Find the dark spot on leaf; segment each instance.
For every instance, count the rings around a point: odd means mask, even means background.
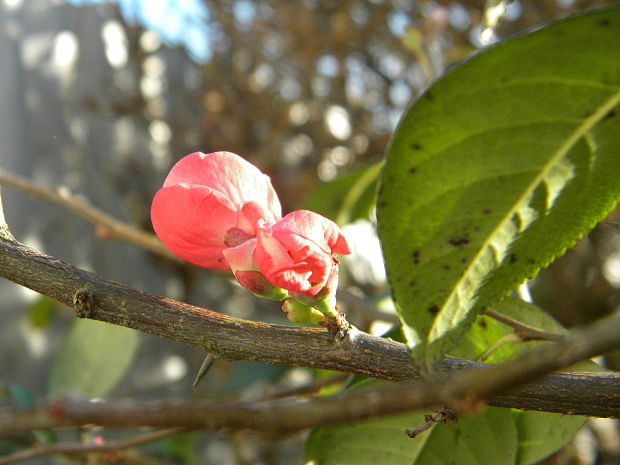
[[[460,260],[460,262],[464,264],[467,263],[468,259],[467,257],[462,257]]]
[[[443,269],[446,270],[451,270],[451,266],[449,265],[443,265]]]
[[[377,202],[377,206],[381,207],[385,207],[389,204],[384,200]]]
[[[479,326],[483,328],[484,329],[486,329],[488,326],[487,322],[483,319],[480,319],[479,322]]]
[[[428,312],[432,315],[436,315],[439,311],[439,307],[435,304],[436,305],[433,305],[428,308]]]
[[[511,253],[508,258],[510,263],[515,263],[517,260],[517,255],[515,253]]]
[[[414,150],[422,150],[422,148],[421,144],[417,143],[412,143],[410,147]]]
[[[616,116],[616,112],[614,110],[610,110],[604,117],[602,120],[603,121],[611,119],[615,117]]]
[[[408,282],[408,286],[411,287],[413,287],[417,285],[417,282],[414,280],[412,280]]]
[[[419,264],[419,259],[420,251],[418,250],[414,250],[411,255],[413,263],[415,264]]]
[[[469,238],[466,236],[462,236],[458,237],[454,237],[449,239],[448,242],[449,243],[454,246],[459,248],[463,248],[464,247],[470,243]]]
[[[598,24],[603,27],[606,27],[610,25],[610,20],[608,19],[604,19],[600,21],[599,22]]]
[[[417,168],[413,167],[412,167],[408,170],[409,172],[409,173],[413,174],[417,172]]]
[[[487,208],[486,208],[482,210],[482,214],[487,215],[491,213],[491,209]]]
[[[515,215],[513,218],[515,226],[519,231],[522,229],[523,225],[523,223],[520,215],[516,214]]]
[[[434,100],[434,95],[430,92],[426,92],[425,95],[424,95],[427,100],[432,101]]]
[[[530,259],[527,260],[527,263],[530,264],[535,264],[535,260],[530,258]]]

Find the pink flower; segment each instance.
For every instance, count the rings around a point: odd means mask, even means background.
[[[281,206],[269,178],[244,159],[230,152],[217,152],[206,154],[195,152],[181,159],[173,166],[162,187],[155,195],[151,208],[151,218],[156,234],[173,253],[181,258],[201,266],[227,269],[231,268],[221,252],[228,247],[235,247],[256,236],[259,220],[267,224],[276,222],[281,217]]]
[[[331,294],[337,284],[338,261],[334,258],[338,254],[350,254],[349,248],[343,233],[335,223],[316,213],[305,210],[292,212],[276,223],[271,225],[261,220],[256,243],[255,259],[263,275],[273,284],[289,291],[311,297],[326,294]]]
[[[335,255],[350,253],[345,237],[336,224],[316,213],[304,210],[292,212],[281,219],[281,205],[268,177],[242,158],[229,152],[218,152],[207,154],[196,152],[181,159],[171,170],[162,187],[155,195],[151,208],[153,226],[158,236],[171,251],[181,258],[201,266],[230,269],[239,283],[256,295],[275,300],[286,300],[283,309],[292,321],[319,322],[338,315],[335,295],[338,279],[338,262]]]
[[[261,272],[255,258],[255,254],[257,239],[253,238],[235,247],[224,249],[223,254],[233,273],[237,281],[244,287],[251,292],[261,297],[274,300],[281,300],[289,296],[285,290],[275,286],[267,280]]]

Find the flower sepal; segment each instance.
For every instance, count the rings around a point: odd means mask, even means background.
[[[313,307],[304,304],[295,299],[289,299],[284,302],[282,309],[286,314],[289,321],[302,324],[323,324],[326,319],[324,314]]]
[[[300,303],[307,306],[312,307],[328,317],[335,317],[338,313],[336,302],[335,294],[328,294],[322,292],[315,296],[309,296],[297,293],[290,293],[290,296]]]

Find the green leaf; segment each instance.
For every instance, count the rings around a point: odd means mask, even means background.
[[[446,425],[437,425],[433,430],[423,450],[414,465],[442,465],[446,464],[473,465],[515,465],[517,450],[517,432],[510,410],[497,408],[489,408],[483,414],[474,416],[461,416],[456,424]]]
[[[105,396],[113,390],[123,377],[131,365],[138,346],[139,337],[137,332],[131,329],[86,319],[76,319],[64,340],[53,362],[49,380],[48,393],[54,395],[71,393],[89,397],[96,397]]]
[[[449,352],[452,356],[470,360],[478,360],[480,355],[504,337],[514,332],[512,328],[486,315],[479,315],[463,335],[458,345]],[[535,305],[513,297],[508,297],[503,301],[492,306],[492,310],[503,314],[520,322],[541,330],[557,333],[563,333],[567,330],[550,315]],[[513,359],[542,344],[548,344],[548,342],[538,341],[529,341],[527,342],[505,344],[498,348],[484,361],[488,363],[499,363]]]
[[[418,99],[401,121],[388,150],[377,203],[378,226],[395,303],[404,325],[404,331],[415,356],[429,365],[441,358],[454,344],[482,307],[493,304],[564,252],[609,212],[620,198],[620,110],[616,108],[620,100],[620,7],[569,18],[486,50],[447,73]]]
[[[348,424],[324,427],[313,430],[306,443],[305,460],[316,465],[372,465],[386,463],[392,465],[442,465],[455,462],[461,465],[514,465],[517,451],[517,435],[510,409],[489,408],[482,415],[461,417],[455,425],[434,424],[429,430],[412,439],[405,434],[406,429],[416,427],[423,423],[426,412],[413,412],[387,416]],[[379,382],[372,380],[367,380],[355,385],[355,389],[362,387],[377,386]]]
[[[330,426],[314,429],[306,442],[305,449],[305,461],[318,465],[373,465],[377,464],[406,465],[413,464],[422,450],[429,436],[429,432],[422,433],[413,440],[405,434],[405,429],[416,427],[424,421],[424,414],[429,412],[411,412],[402,414],[392,415],[341,425]],[[364,380],[355,384],[351,389],[357,389],[378,386],[380,382],[373,380]]]
[[[570,441],[582,427],[587,418],[579,416],[565,416],[555,413],[513,410],[512,413],[518,433],[518,444],[516,465],[529,465],[539,462],[558,450]]]
[[[559,449],[574,437],[585,421],[585,417],[538,412],[526,412],[508,409],[489,408],[476,416],[461,416],[455,425],[436,424],[432,431],[410,440],[404,433],[405,429],[415,427],[423,422],[423,413],[415,412],[407,414],[393,415],[362,422],[319,428],[312,432],[306,445],[306,459],[318,465],[362,465],[380,463],[422,465],[440,465],[452,463],[478,465],[528,465],[538,462]],[[452,354],[467,359],[474,359],[490,346],[512,332],[512,328],[488,316],[479,316],[474,324],[464,334],[458,347]],[[560,333],[566,330],[549,315],[535,306],[514,298],[509,298],[492,308],[496,311],[543,330]],[[490,361],[497,363],[512,359],[535,346],[548,342],[531,341],[523,344],[506,344],[492,354]],[[354,388],[379,385],[377,381],[361,380],[357,376]]]
[[[151,443],[149,443],[141,447],[142,450],[150,455],[165,459],[166,463],[172,463],[187,464],[198,463],[199,459],[196,453],[196,444],[198,437],[198,432],[177,433],[173,436]]]
[[[585,417],[542,412],[512,410],[511,414],[517,430],[517,465],[526,465],[535,463],[545,458],[562,447],[573,438],[586,421]],[[454,356],[470,359],[475,359],[489,347],[493,345],[503,337],[513,332],[512,328],[487,316],[478,316],[475,323],[466,331],[458,348],[451,352]],[[550,332],[561,333],[566,331],[553,317],[536,306],[515,298],[508,298],[499,304],[493,306],[493,310],[536,328]],[[530,341],[523,343],[505,344],[495,351],[487,361],[493,363],[499,363],[513,359],[534,348],[549,343],[540,341]],[[593,362],[587,362],[587,365],[580,367],[589,371],[599,371],[600,367]]]
[[[412,413],[393,415],[357,422],[343,426],[331,426],[315,429],[306,442],[305,461],[318,465],[374,465],[378,464],[405,465],[413,464],[423,448],[429,433],[427,432],[421,434],[413,440],[405,434],[405,429],[415,427],[424,421],[424,413]]]
[[[311,210],[332,219],[341,226],[357,219],[368,219],[371,215],[375,205],[377,180],[381,166],[380,162],[355,169],[333,180],[319,184],[303,201],[301,208]]]

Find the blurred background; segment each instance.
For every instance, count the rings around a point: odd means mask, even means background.
[[[373,191],[378,167],[391,132],[410,102],[451,64],[514,33],[569,14],[613,2],[576,0],[452,1],[361,0],[231,1],[174,0],[0,0],[0,170],[27,178],[42,187],[74,195],[141,230],[152,231],[149,217],[150,201],[174,162],[190,152],[227,150],[240,154],[270,175],[287,212],[306,205],[341,223],[355,253],[344,262],[341,298],[350,320],[364,330],[382,333],[393,321],[380,251],[373,224]],[[0,332],[0,405],[29,405],[47,395],[75,389],[91,396],[203,399],[237,396],[251,399],[271,389],[301,387],[331,374],[242,362],[218,362],[195,391],[190,384],[205,354],[180,344],[129,331],[87,341],[96,358],[110,358],[110,337],[119,338],[117,365],[90,374],[73,389],[81,363],[70,356],[94,329],[74,320],[73,312],[12,283],[0,281],[2,301]],[[4,186],[2,190],[5,215],[15,238],[34,248],[128,286],[202,306],[241,318],[288,324],[277,303],[259,301],[222,274],[172,262],[131,244],[106,239],[89,223],[63,207]],[[619,304],[620,268],[620,231],[603,224],[529,285],[535,301],[567,326],[588,322],[612,311]],[[301,464],[304,434],[281,438],[262,438],[246,434],[190,433],[140,449],[138,463]],[[545,462],[549,464],[619,464],[620,443],[615,422],[599,420],[590,422],[572,444]],[[28,444],[32,437],[0,439],[0,456]],[[22,462],[34,464],[69,463],[62,456]],[[610,355],[606,363],[617,370],[620,361]],[[96,378],[107,372],[107,384]]]

